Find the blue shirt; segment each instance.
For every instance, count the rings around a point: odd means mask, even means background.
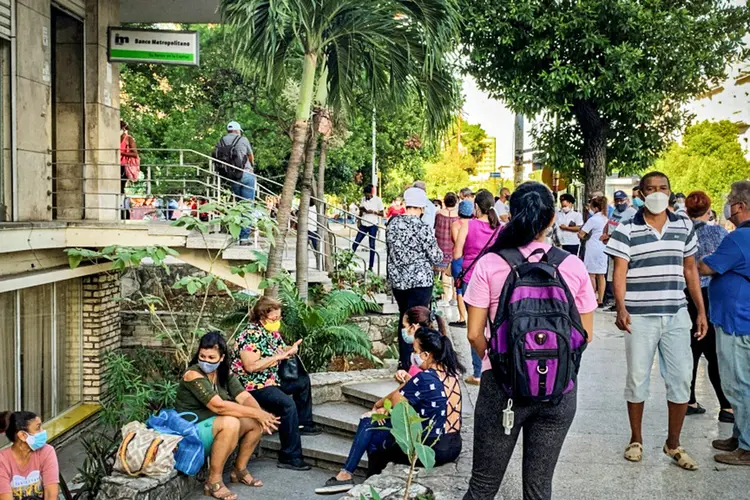
[[[703,260],[707,256],[713,254],[720,245],[723,240],[728,234],[727,230],[718,225],[710,225],[702,221],[695,221],[694,226],[698,240],[698,251],[695,256],[697,261]],[[711,281],[711,276],[701,276],[701,287],[707,287]]]
[[[746,222],[728,235],[713,254],[704,259],[704,263],[717,273],[713,278],[709,286],[710,318],[712,323],[721,327],[726,333],[739,336],[750,335],[750,222]]]
[[[432,368],[414,376],[403,386],[400,392],[403,397],[407,399],[420,417],[425,420],[422,425],[425,429],[432,420],[433,426],[430,436],[435,437],[443,434],[446,420],[448,399],[442,382],[437,374]]]

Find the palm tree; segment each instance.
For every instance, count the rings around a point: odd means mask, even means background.
[[[301,60],[302,69],[297,111],[292,133],[292,148],[280,201],[278,217],[279,233],[270,252],[267,274],[273,277],[280,269],[293,198],[305,149],[316,79],[325,60],[330,104],[335,110],[353,106],[357,89],[365,81],[367,94],[375,101],[402,102],[410,92],[416,92],[425,97],[429,125],[439,131],[448,124],[456,89],[447,61],[455,46],[459,16],[455,0],[222,0],[220,10],[225,23],[230,27],[234,50],[239,57],[252,58],[269,86],[283,85],[287,78],[287,63],[291,60]],[[300,222],[305,221],[297,230],[306,237],[306,217],[300,217]],[[306,274],[306,264],[296,270]]]

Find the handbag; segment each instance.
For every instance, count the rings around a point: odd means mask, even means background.
[[[124,164],[123,164],[125,171],[126,176],[130,181],[134,182],[139,180],[140,174],[140,161],[139,157],[123,157]]]
[[[492,235],[483,248],[477,256],[465,270],[464,268],[455,279],[455,284],[456,288],[462,288],[464,284],[463,280],[466,274],[471,270],[481,257],[483,257],[487,252],[489,248],[494,242],[502,226],[498,226],[495,230]]]
[[[183,437],[164,434],[147,428],[142,422],[132,421],[121,429],[123,440],[117,452],[114,470],[132,477],[144,476],[165,476],[175,469],[175,459],[174,452]]]
[[[278,372],[280,380],[284,382],[292,382],[297,380],[302,375],[306,374],[306,370],[299,356],[295,355],[294,357],[285,360],[280,363]]]
[[[181,436],[182,439],[175,453],[175,469],[189,476],[195,476],[203,467],[205,460],[205,453],[203,444],[200,438],[196,424],[198,420],[197,415],[191,412],[179,413],[173,409],[163,410],[159,413],[149,417],[146,423],[147,427],[163,434]]]

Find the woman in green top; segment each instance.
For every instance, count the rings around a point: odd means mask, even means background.
[[[197,426],[206,454],[210,454],[210,467],[208,479],[204,486],[204,493],[220,500],[237,500],[238,496],[230,491],[221,481],[226,460],[239,443],[239,451],[230,477],[232,482],[257,487],[263,483],[253,478],[247,471],[247,464],[264,431],[270,434],[277,429],[280,419],[261,409],[257,402],[244,388],[239,380],[230,373],[227,345],[221,333],[216,331],[208,333],[201,338],[198,349],[178,388],[174,408],[179,412],[192,412],[198,416]]]

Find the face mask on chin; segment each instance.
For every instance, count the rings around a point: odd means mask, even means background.
[[[669,196],[662,192],[656,192],[650,194],[646,196],[644,204],[646,209],[651,213],[655,215],[663,213],[667,208],[669,204]]]

